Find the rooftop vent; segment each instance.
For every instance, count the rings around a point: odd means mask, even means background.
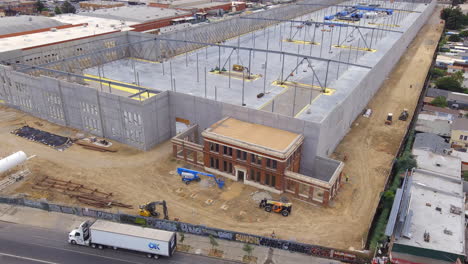
[[[460,207],[457,207],[453,205],[451,205],[450,212],[457,215],[461,215],[462,211]]]
[[[445,228],[443,232],[445,233],[443,234],[449,235],[453,235],[453,232],[449,230],[446,228]]]
[[[426,242],[430,242],[430,236],[429,232],[425,231],[424,234],[424,241]]]
[[[50,31],[55,32],[57,31],[57,28],[51,28]]]
[[[443,166],[439,163],[434,164],[438,167],[439,167]]]
[[[438,211],[442,213],[442,208],[438,207],[436,207],[435,210]]]

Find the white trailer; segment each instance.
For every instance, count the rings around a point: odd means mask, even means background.
[[[101,249],[108,247],[115,249],[119,248],[146,253],[147,257],[156,259],[160,256],[172,256],[176,248],[177,238],[176,233],[167,231],[124,224],[100,220],[98,220],[93,223],[86,221],[81,224],[79,228],[72,230],[69,234],[68,242],[75,245],[83,245]]]

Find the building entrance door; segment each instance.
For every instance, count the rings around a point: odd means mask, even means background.
[[[238,181],[244,181],[245,176],[245,172],[242,170],[237,170],[237,173]]]

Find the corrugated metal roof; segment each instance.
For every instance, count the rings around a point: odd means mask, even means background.
[[[447,97],[449,93],[449,91],[445,90],[430,88],[429,88],[427,92],[426,96],[435,98],[436,97],[440,96]]]
[[[385,234],[386,236],[390,236],[393,235],[394,231],[395,225],[397,218],[401,202],[402,196],[402,189],[397,189],[397,190],[393,203],[391,211],[387,225],[385,230]]]
[[[50,18],[39,16],[19,16],[15,17],[0,17],[0,35],[3,35],[15,33],[40,29],[60,26],[65,24]]]

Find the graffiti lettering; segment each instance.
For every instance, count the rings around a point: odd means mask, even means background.
[[[164,230],[171,231],[175,232],[178,231],[177,224],[169,222],[161,221],[155,220],[157,221],[152,222],[150,225],[158,229],[162,229]]]
[[[80,208],[56,205],[57,204],[49,204],[45,202],[32,201],[25,199],[8,198],[0,197],[0,203],[23,204],[26,206],[38,208],[45,210],[104,219],[109,220],[113,220],[123,223],[146,226],[153,228],[177,232],[183,232],[198,235],[207,236],[211,235],[218,238],[223,239],[258,245],[312,255],[323,258],[329,258],[352,263],[366,263],[365,259],[358,255],[341,251],[336,251],[330,248],[299,243],[292,241],[288,241],[266,237],[232,232],[224,230],[178,222],[143,217],[124,214],[117,214],[85,208]]]
[[[49,204],[49,211],[60,212],[61,212],[61,210],[60,206],[53,204]]]
[[[259,237],[249,235],[241,234],[236,234],[235,236],[235,240],[240,242],[254,244],[258,245],[260,244],[260,240]]]
[[[218,231],[217,234],[218,232],[218,237],[222,239],[232,240],[233,238],[233,234],[229,232],[224,232]]]
[[[181,223],[181,227],[180,225],[182,231],[188,233],[201,235],[203,233],[201,228],[196,226],[189,225],[184,223]]]

